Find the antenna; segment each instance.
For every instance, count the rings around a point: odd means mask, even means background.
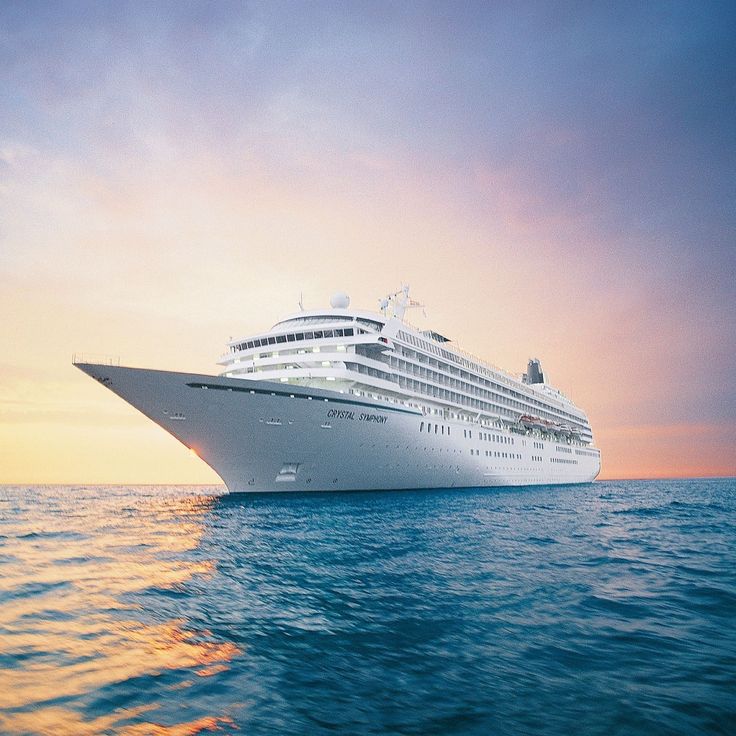
[[[300,311],[304,311],[303,300],[303,294],[301,291],[300,294],[298,305],[299,305]]]
[[[403,285],[400,290],[383,298],[379,301],[381,312],[386,316],[389,306],[393,305],[393,316],[402,321],[403,321],[406,310],[413,308],[424,308],[424,305],[414,300],[409,297],[409,285]]]

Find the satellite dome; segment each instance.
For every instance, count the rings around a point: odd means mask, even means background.
[[[337,292],[331,297],[330,302],[332,308],[339,309],[348,309],[350,302],[350,298],[346,293],[342,292]]]

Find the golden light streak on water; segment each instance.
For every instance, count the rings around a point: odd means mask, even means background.
[[[23,531],[21,541],[4,560],[0,589],[9,595],[0,609],[0,653],[24,659],[24,667],[0,666],[0,729],[3,733],[94,734],[99,733],[184,735],[217,728],[229,719],[219,714],[167,727],[156,723],[129,723],[147,708],[126,709],[91,720],[59,703],[118,684],[182,671],[204,678],[227,670],[230,661],[241,652],[234,643],[218,641],[208,629],[194,629],[179,618],[167,618],[160,610],[150,612],[133,599],[149,590],[171,595],[196,577],[206,579],[212,569],[212,561],[189,561],[183,555],[197,546],[202,533],[201,519],[213,500],[145,498],[141,504],[116,509],[104,499],[89,500],[79,491],[78,514],[57,515],[53,506]],[[58,504],[69,504],[74,489],[59,490]],[[3,526],[3,534],[13,536],[12,523]],[[184,690],[195,681],[191,679],[175,686]]]

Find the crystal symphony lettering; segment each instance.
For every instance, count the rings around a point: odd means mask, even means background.
[[[356,412],[349,410],[344,410],[332,409],[327,412],[327,419],[346,419],[354,421],[360,421],[381,424],[386,424],[388,417],[377,414],[361,412],[356,415]]]

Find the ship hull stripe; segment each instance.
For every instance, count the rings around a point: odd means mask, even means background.
[[[395,412],[417,416],[423,416],[421,411],[398,407],[384,404],[363,402],[349,399],[317,396],[297,391],[286,391],[274,389],[267,389],[197,382],[190,382],[185,385],[194,388],[220,390],[274,396],[316,400],[369,408],[376,410]]]

